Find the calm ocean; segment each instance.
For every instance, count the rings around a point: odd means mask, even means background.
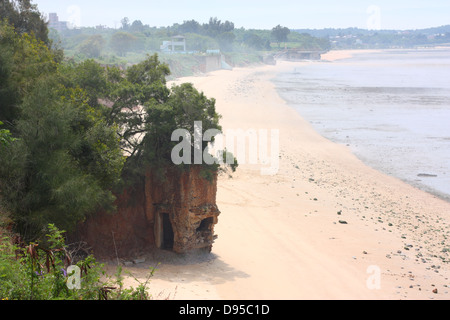
[[[279,75],[274,81],[281,96],[300,113],[303,118],[309,121],[318,132],[330,140],[350,147],[356,156],[373,168],[401,179],[417,187],[450,200],[450,49],[421,49],[419,50],[387,50],[380,53],[365,53],[356,55],[352,58],[334,62],[313,62]]]

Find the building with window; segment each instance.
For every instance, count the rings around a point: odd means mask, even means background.
[[[48,27],[56,30],[60,32],[68,29],[68,22],[66,21],[60,21],[58,16],[57,13],[50,13],[49,16]]]

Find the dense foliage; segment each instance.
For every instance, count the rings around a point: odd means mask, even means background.
[[[131,179],[142,177],[145,170],[151,167],[158,169],[173,165],[171,161],[171,150],[176,142],[171,142],[171,133],[177,129],[186,129],[193,133],[193,121],[203,121],[204,130],[219,129],[219,115],[215,112],[215,99],[208,99],[189,84],[167,88],[166,78],[170,73],[169,66],[160,62],[157,55],[149,56],[142,62],[125,69],[115,66],[105,67],[92,60],[59,62],[55,53],[42,42],[31,35],[17,33],[13,27],[4,22],[0,25],[0,121],[5,124],[0,128],[0,206],[10,213],[18,231],[29,239],[35,239],[46,224],[50,222],[70,232],[78,222],[100,209],[114,210],[113,190],[123,185],[125,176]],[[219,166],[205,166],[205,170],[215,172]]]
[[[123,283],[122,268],[118,267],[114,277],[107,275],[103,264],[98,263],[94,257],[90,256],[80,259],[76,259],[77,252],[65,244],[64,233],[50,223],[46,229],[46,238],[40,243],[33,243],[25,244],[19,240],[14,243],[7,237],[0,238],[0,300],[146,300],[153,299],[148,289],[150,279],[156,270],[150,267],[147,279],[134,288],[125,288]],[[78,268],[79,274],[75,271],[74,266]]]
[[[32,33],[37,39],[42,41],[46,44],[49,44],[48,31],[47,24],[38,10],[36,5],[31,3],[31,0],[17,0],[13,1],[7,0],[0,0],[0,21],[5,20],[10,24],[15,27],[16,31],[20,33]]]
[[[279,25],[274,28],[273,27],[272,34],[273,38],[274,38],[280,48],[281,43],[283,42],[287,42],[288,38],[289,33],[290,35],[290,30],[286,27],[281,27],[283,26]]]
[[[9,144],[9,143],[13,141],[12,137],[11,139],[11,134],[9,130],[5,129],[0,129],[0,147],[1,145],[5,146]],[[3,124],[4,123],[0,121],[0,128]]]
[[[21,231],[52,221],[64,228],[71,229],[76,222],[82,220],[86,214],[102,206],[110,206],[113,201],[111,187],[119,180],[124,160],[120,148],[120,142],[117,135],[117,127],[107,125],[101,106],[89,100],[89,92],[81,88],[83,84],[81,79],[72,79],[70,83],[65,81],[70,68],[66,68],[55,62],[53,53],[41,42],[28,34],[18,35],[12,27],[3,23],[0,27],[0,34],[2,69],[0,100],[1,107],[0,118],[7,126],[13,139],[0,148],[0,181],[1,203],[4,208],[11,213]]]

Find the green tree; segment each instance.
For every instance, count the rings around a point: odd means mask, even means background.
[[[221,50],[225,52],[228,52],[233,50],[233,43],[235,39],[235,36],[233,32],[226,32],[222,33],[217,37],[220,47]]]
[[[248,34],[245,34],[243,40],[244,43],[248,46],[252,48],[257,50],[261,50],[263,49],[265,45],[265,42],[259,35],[252,33]]]
[[[19,116],[19,110],[18,106],[21,102],[24,96],[34,84],[36,79],[42,76],[48,75],[56,71],[57,67],[54,53],[43,43],[35,38],[27,34],[18,36],[13,27],[5,23],[0,21],[0,61],[1,65],[0,72],[0,121],[3,121],[11,131],[14,131],[13,121]]]
[[[109,92],[105,99],[110,106],[107,111],[107,118],[110,124],[117,123],[121,129],[120,134],[123,152],[128,155],[127,164],[134,163],[140,163],[140,165],[135,164],[133,169],[142,165],[143,143],[143,137],[147,131],[147,125],[149,122],[147,111],[147,106],[162,105],[169,99],[170,91],[166,85],[166,78],[170,73],[169,67],[165,64],[160,63],[157,55],[149,56],[146,60],[123,71],[115,67],[109,68],[107,72]]]
[[[107,110],[109,122],[119,124],[123,151],[128,155],[125,170],[126,174],[136,178],[143,175],[148,167],[161,168],[174,165],[171,160],[172,149],[179,143],[171,141],[172,133],[178,129],[186,129],[194,136],[194,121],[201,121],[203,125],[203,130],[213,129],[222,130],[219,124],[220,116],[216,111],[214,99],[208,99],[204,94],[197,91],[192,84],[185,84],[168,88],[166,84],[166,76],[170,74],[168,66],[160,62],[157,54],[149,57],[144,61],[131,67],[126,72],[113,67],[108,70],[108,86],[113,88],[105,99],[110,106]],[[217,166],[205,167],[212,170],[217,170]]]
[[[190,20],[188,21],[184,21],[178,28],[178,32],[182,34],[188,33],[192,33],[199,34],[202,32],[202,27],[199,22],[198,22],[195,20]]]
[[[290,30],[286,27],[282,27],[280,24],[272,29],[272,35],[273,39],[277,42],[278,46],[279,47],[280,47],[282,42],[286,42],[290,33]]]
[[[71,88],[79,87],[83,89],[86,94],[88,99],[88,103],[92,108],[97,109],[101,108],[99,101],[108,89],[106,74],[106,69],[92,59],[88,59],[78,64],[70,65],[72,64],[63,64],[59,66],[59,72],[61,83],[67,87],[73,87]]]
[[[185,83],[181,85],[172,87],[170,96],[166,103],[155,105],[147,105],[148,121],[146,125],[146,134],[143,140],[142,151],[146,162],[161,167],[172,165],[171,156],[172,150],[179,142],[170,141],[173,132],[178,129],[185,129],[194,137],[195,131],[194,122],[198,121],[202,123],[202,130],[216,129],[221,131],[221,126],[219,125],[220,115],[216,112],[215,99],[209,99],[202,93],[196,90],[191,83]],[[191,146],[192,150],[191,155],[194,156],[194,143],[192,142]],[[207,143],[205,141],[201,147],[201,151],[206,147]],[[213,171],[217,167],[210,167]],[[190,163],[194,163],[194,157]]]
[[[11,137],[11,134],[9,130],[5,129],[0,129],[0,147],[8,145],[11,142],[15,140]],[[4,125],[3,124],[0,120],[0,126]]]
[[[114,200],[111,190],[119,180],[123,162],[116,133],[113,127],[108,127],[99,113],[87,104],[88,99],[82,89],[69,89],[59,86],[56,79],[41,79],[20,106],[23,116],[16,121],[18,141],[0,152],[0,159],[5,166],[0,170],[2,201],[6,203],[5,207],[15,215],[15,220],[19,226],[40,225],[53,222],[62,227],[70,230],[87,215],[103,207],[110,207]],[[3,170],[16,166],[16,174],[11,177],[10,172]],[[6,184],[12,180],[19,182],[10,186]]]
[[[215,38],[221,34],[224,33],[229,32],[233,32],[235,28],[234,23],[233,23],[229,21],[221,22],[223,21],[217,19],[217,17],[211,17],[208,24],[204,24],[203,27],[203,32],[207,35],[211,37]]]
[[[121,21],[122,27],[120,27],[124,30],[128,30],[130,27],[130,23],[129,23],[130,21],[128,17],[124,17]]]
[[[59,67],[52,58],[51,52],[40,42],[26,34],[18,36],[10,27],[2,26],[1,31],[7,37],[0,37],[3,44],[0,58],[8,61],[9,71],[5,80],[10,86],[9,90],[18,96],[13,105],[2,106],[1,110],[14,110],[7,114],[9,122],[13,129],[11,133],[15,140],[0,148],[0,196],[1,206],[12,213],[17,226],[22,230],[38,229],[50,221],[66,229],[71,229],[88,214],[102,207],[107,208],[112,206],[114,199],[110,190],[119,181],[124,159],[120,147],[116,125],[107,125],[103,110],[94,97],[97,93],[92,88],[98,85],[102,69],[88,63],[73,68],[86,71],[68,81],[65,73],[72,69]],[[5,100],[2,94],[0,99]]]
[[[29,35],[16,33],[13,28],[3,23],[0,27],[0,61],[4,63],[0,69],[0,118],[7,126],[0,131],[2,142],[0,151],[0,206],[11,213],[19,231],[39,230],[48,223],[54,223],[59,227],[69,231],[89,214],[101,209],[113,208],[114,199],[112,190],[122,182],[122,176],[128,176],[142,178],[148,167],[161,168],[174,165],[171,160],[171,152],[175,142],[171,141],[172,131],[185,128],[194,135],[194,121],[202,121],[204,130],[220,128],[219,121],[220,117],[216,112],[214,99],[209,99],[189,84],[168,88],[166,78],[170,73],[169,66],[160,62],[157,55],[150,56],[144,61],[125,70],[117,67],[103,67],[92,59],[81,63],[67,62],[57,62],[52,51],[40,41]],[[208,172],[217,170],[217,166],[205,166]]]
[[[139,33],[144,31],[144,27],[143,23],[139,20],[135,20],[131,25],[129,28],[131,32]]]
[[[84,54],[89,58],[96,58],[100,57],[101,54],[106,42],[103,37],[102,35],[93,35],[83,42],[80,46],[80,52]]]
[[[125,56],[128,52],[133,50],[134,46],[137,42],[137,38],[131,34],[127,32],[116,32],[112,37],[110,41],[110,45],[113,50],[120,56]]]
[[[45,44],[49,44],[47,23],[42,15],[38,10],[36,4],[32,4],[32,0],[0,0],[0,21],[5,19],[10,24],[15,27],[16,31],[21,34],[26,33],[34,34],[37,39],[44,42]]]

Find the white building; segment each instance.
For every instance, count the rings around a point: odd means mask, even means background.
[[[174,36],[171,41],[164,41],[160,48],[162,52],[170,53],[174,53],[176,52],[181,53],[185,53],[186,51],[186,38],[183,36]]]

